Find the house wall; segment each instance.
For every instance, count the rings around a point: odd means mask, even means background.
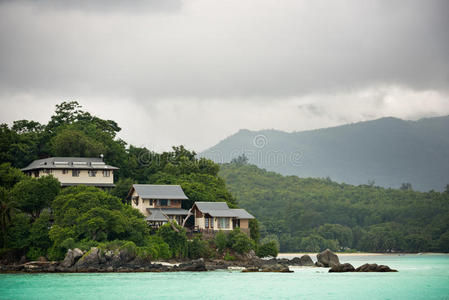
[[[166,203],[169,205],[165,206],[161,206],[157,204],[160,202],[156,202],[159,200],[153,200],[153,203],[155,208],[181,208],[181,201],[183,200],[169,200],[170,203]]]
[[[49,169],[51,173],[46,173],[42,170],[39,170],[39,177],[52,174],[56,178],[62,183],[71,183],[80,184],[84,183],[97,184],[113,184],[113,170],[109,170],[110,172],[110,177],[104,177],[102,171],[103,170],[97,170],[96,176],[94,177],[89,176],[88,170],[79,170],[80,172],[78,177],[72,176],[72,170],[69,168],[67,174],[63,174],[63,170],[59,169]],[[34,172],[31,172],[31,176],[34,177]]]
[[[212,228],[211,229],[209,224],[209,228],[206,228],[205,225],[205,218],[203,214],[201,214],[201,217],[197,217],[200,215],[195,213],[195,226],[199,228],[197,229],[204,229],[223,230],[233,230],[232,218],[227,218],[229,223],[229,228],[219,228],[218,226],[219,218],[217,217],[213,217],[214,227]]]
[[[135,190],[134,190],[131,196],[131,199],[134,197],[138,197],[138,202],[137,206],[134,200],[131,200],[132,207],[137,209],[146,217],[148,217],[150,215],[148,211],[147,212],[147,208],[150,208],[150,201],[148,200],[142,201],[143,199],[139,196]]]
[[[240,219],[240,228],[245,229],[249,228],[249,220],[247,219]]]

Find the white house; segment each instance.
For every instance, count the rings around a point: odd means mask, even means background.
[[[190,211],[190,214],[193,214],[195,222],[195,228],[201,231],[206,230],[214,231],[221,230],[232,230],[238,227],[242,229],[242,231],[249,233],[249,220],[255,218],[244,209],[230,209],[225,202],[195,202]]]
[[[113,174],[118,168],[106,164],[101,158],[71,157],[49,157],[51,158],[40,159],[34,161],[22,170],[25,174],[35,178],[51,174],[58,179],[63,187],[78,185],[84,185],[93,186],[101,188],[111,188],[115,187]]]
[[[168,220],[175,220],[178,224],[182,225],[184,218],[188,215],[188,210],[182,208],[182,201],[189,200],[179,185],[164,185],[142,184],[134,184],[128,194],[127,199],[131,201],[132,207],[136,208],[146,217],[145,219],[149,225],[156,228],[168,222]]]

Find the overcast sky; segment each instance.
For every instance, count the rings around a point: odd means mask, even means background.
[[[120,136],[130,143],[160,151],[181,143],[196,151],[204,150],[242,128],[254,130],[272,128],[287,131],[298,131],[332,126],[390,116],[409,119],[449,114],[449,1],[360,1],[219,0],[89,1],[0,1],[0,122],[10,123],[18,119],[32,119],[46,123],[54,110],[54,105],[63,101],[76,100],[92,113],[101,117],[116,120],[122,128]]]

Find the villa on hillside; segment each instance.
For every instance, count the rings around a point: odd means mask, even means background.
[[[28,175],[35,178],[48,175],[52,175],[60,181],[62,187],[81,185],[94,186],[100,188],[107,189],[115,187],[114,182],[113,172],[119,168],[108,165],[101,158],[71,157],[51,157],[49,158],[36,160],[21,170]]]
[[[225,202],[195,202],[190,210],[182,209],[182,201],[189,200],[179,185],[134,184],[127,195],[127,200],[131,202],[132,207],[136,208],[144,215],[147,222],[152,228],[158,228],[170,220],[174,220],[180,225],[184,225],[189,218],[193,217],[193,225],[187,225],[189,230],[212,233],[221,230],[227,231],[239,227],[245,232],[249,234],[249,220],[255,218],[244,209],[230,209]]]
[[[232,230],[237,227],[249,234],[249,220],[255,218],[244,209],[230,209],[226,203],[227,202],[195,202],[190,211],[193,215],[195,220],[195,229],[202,231]]]
[[[134,184],[128,193],[127,200],[131,202],[132,207],[136,208],[144,215],[147,222],[152,228],[157,228],[168,222],[168,220],[175,220],[179,225],[183,224],[184,219],[188,214],[188,210],[182,208],[182,201],[189,200],[179,185],[164,185],[142,184]]]

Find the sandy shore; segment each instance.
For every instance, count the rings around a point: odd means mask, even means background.
[[[339,257],[343,257],[362,256],[370,256],[389,255],[399,255],[399,253],[341,253],[335,252]],[[306,254],[312,257],[316,258],[317,253],[279,253],[277,257],[280,258],[286,258],[291,259],[295,257],[301,257],[301,256]]]

